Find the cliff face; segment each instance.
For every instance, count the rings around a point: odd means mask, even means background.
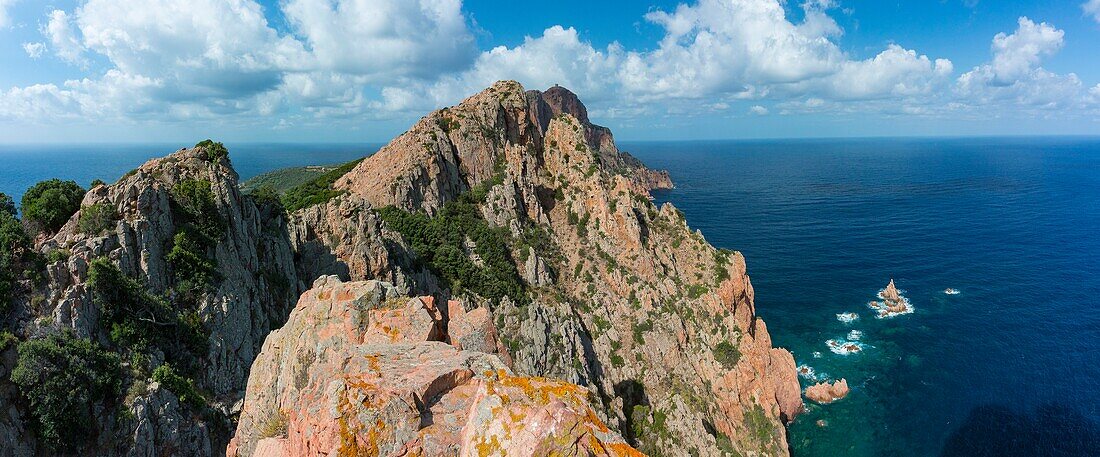
[[[95,408],[96,423],[89,428],[89,443],[70,443],[72,452],[100,455],[219,455],[229,438],[234,405],[241,401],[249,370],[268,332],[282,324],[297,294],[294,257],[283,218],[276,212],[266,212],[238,190],[237,176],[225,157],[212,157],[209,150],[196,147],[148,162],[111,185],[96,186],[86,194],[81,209],[56,235],[39,240],[35,248],[47,258],[43,281],[28,286],[11,318],[16,333],[27,339],[65,332],[94,341],[125,359],[120,389]],[[8,418],[24,418],[19,421],[0,421],[0,436],[12,441],[1,444],[0,455],[28,455],[61,451],[42,447],[28,430],[28,419],[16,394],[0,401]],[[200,406],[187,406],[164,383],[148,382],[152,370],[166,361],[174,365],[205,394]],[[184,327],[202,342],[183,349],[162,335],[184,335]],[[92,271],[121,273],[110,282],[103,278],[98,290],[91,282]],[[10,370],[14,363],[14,347],[4,365]],[[145,292],[123,290],[128,283]],[[119,309],[112,317],[105,309]]]
[[[327,253],[332,261],[316,273],[339,274],[350,280],[387,279],[403,290],[462,298],[468,308],[484,308],[492,315],[518,374],[561,379],[584,386],[598,399],[597,415],[641,450],[674,455],[736,451],[745,454],[786,455],[784,425],[802,408],[792,355],[773,347],[765,324],[755,316],[752,288],[740,253],[717,250],[689,229],[680,212],[669,204],[655,208],[647,194],[650,188],[671,186],[666,173],[650,171],[633,158],[618,151],[608,129],[591,124],[577,96],[558,86],[545,92],[526,91],[516,82],[501,82],[455,106],[426,115],[409,130],[335,182],[344,195],[291,216],[296,244]],[[416,229],[375,214],[418,213],[445,219],[462,205],[474,205],[480,218],[501,235],[522,285],[522,296],[488,297],[447,277],[447,265],[411,247],[424,245]],[[469,235],[458,248],[477,261],[483,253]]]

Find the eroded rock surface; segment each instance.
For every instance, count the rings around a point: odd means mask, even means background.
[[[497,357],[483,352],[459,349],[440,340],[462,340],[462,336],[437,333],[441,323],[430,298],[406,299],[391,286],[377,281],[344,283],[333,277],[323,277],[303,295],[285,327],[271,334],[253,368],[238,430],[227,455],[426,455],[533,456],[556,455],[639,455],[624,440],[599,420],[588,403],[588,391],[578,386],[548,379],[517,376]],[[476,310],[462,317],[464,325],[454,321],[461,304],[452,301],[450,327],[459,327],[478,322]]]

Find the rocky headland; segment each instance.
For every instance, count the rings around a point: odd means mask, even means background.
[[[432,112],[372,156],[330,170],[290,190],[241,192],[225,148],[208,141],[146,164],[116,182],[88,189],[78,212],[59,230],[35,234],[31,248],[42,270],[13,280],[0,380],[0,455],[80,454],[85,455],[397,455],[788,455],[785,426],[803,407],[793,356],[773,346],[765,323],[755,315],[753,288],[741,253],[713,248],[671,203],[655,207],[648,191],[673,185],[666,173],[650,169],[616,147],[610,130],[592,123],[582,102],[569,90],[526,91],[517,83],[504,80],[452,107]],[[93,387],[71,402],[47,403],[31,395],[34,386],[73,380]],[[96,366],[84,367],[70,353],[91,354]]]

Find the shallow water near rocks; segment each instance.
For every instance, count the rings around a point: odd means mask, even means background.
[[[1009,139],[885,139],[647,143],[625,143],[620,146],[652,166],[669,170],[678,188],[656,194],[658,202],[672,201],[713,245],[743,251],[755,289],[757,312],[766,320],[775,344],[791,349],[798,364],[811,367],[817,379],[846,378],[853,390],[848,398],[826,406],[812,405],[791,427],[791,446],[795,456],[845,456],[1100,455],[1100,307],[1095,306],[1100,295],[1100,138],[1013,138]],[[868,304],[893,277],[915,312],[878,320]],[[849,341],[857,329],[862,350],[841,355],[829,350],[826,340]],[[851,312],[861,317],[846,323],[838,315]],[[959,289],[959,295],[944,294],[946,288]],[[814,382],[803,376],[803,387]]]

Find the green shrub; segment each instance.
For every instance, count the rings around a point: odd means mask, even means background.
[[[156,368],[152,374],[152,380],[158,382],[176,395],[181,403],[189,405],[197,409],[204,407],[207,404],[205,399],[196,388],[193,381],[178,374],[172,366],[166,363]]]
[[[26,191],[22,198],[21,205],[24,220],[30,223],[39,230],[50,232],[55,232],[68,221],[70,217],[78,211],[85,192],[86,191],[73,181],[63,181],[55,179],[39,182]]]
[[[10,347],[18,343],[19,339],[9,330],[2,330],[0,333],[0,353],[6,350]]]
[[[249,194],[258,208],[273,207],[281,211],[283,209],[278,190],[272,184],[266,183],[258,187]]]
[[[94,302],[100,310],[100,325],[108,329],[111,341],[120,347],[136,351],[143,351],[153,347],[160,349],[171,361],[191,367],[199,357],[205,355],[208,337],[197,314],[192,310],[175,308],[164,299],[147,292],[143,284],[123,274],[116,266],[104,258],[92,260],[89,270],[88,286]]]
[[[16,216],[16,208],[14,202],[12,198],[6,194],[0,192],[0,213],[5,213],[13,217]]]
[[[204,160],[214,163],[218,163],[224,160],[228,163],[228,151],[222,142],[215,142],[209,139],[200,142],[195,145],[195,148],[202,150]]]
[[[208,242],[212,244],[221,238],[227,225],[221,215],[209,181],[201,180],[183,180],[173,186],[171,193],[174,214],[180,218],[183,225],[191,225],[205,237],[209,238]]]
[[[716,360],[726,369],[731,369],[736,366],[741,356],[739,349],[728,341],[720,341],[713,349],[713,354]]]
[[[177,292],[186,294],[192,298],[207,291],[219,278],[216,262],[209,257],[207,253],[212,246],[209,240],[195,230],[185,226],[178,231],[174,237],[172,246],[165,258],[174,273],[175,283]]]
[[[704,294],[709,290],[706,286],[699,284],[690,284],[687,289],[687,296],[691,299],[696,299],[700,297]]]
[[[468,290],[495,302],[506,296],[521,304],[527,303],[528,298],[514,263],[506,240],[508,236],[504,230],[491,228],[481,217],[475,205],[461,198],[446,204],[438,216],[433,218],[423,213],[411,213],[391,206],[377,210],[388,227],[400,233],[410,244],[420,262],[456,291]],[[465,241],[468,237],[476,246],[475,253],[480,257],[483,267],[476,264],[464,250]]]
[[[282,195],[282,203],[288,212],[293,212],[303,208],[314,206],[328,201],[344,193],[344,191],[338,191],[332,188],[334,182],[355,168],[363,159],[359,159],[345,164],[312,180],[288,190]]]
[[[648,319],[643,322],[632,325],[633,339],[637,344],[642,345],[644,344],[644,333],[651,331],[653,328],[653,324],[651,320]]]
[[[25,342],[18,346],[19,357],[11,378],[29,404],[34,426],[41,441],[54,450],[65,451],[77,451],[95,435],[95,415],[96,405],[106,400],[117,398],[120,392],[120,360],[117,354],[108,351],[91,341],[77,338],[67,332]]]
[[[97,178],[92,181],[89,186],[89,189],[91,189],[101,185],[106,185],[106,182],[102,180]]]
[[[55,249],[50,251],[46,255],[46,259],[48,264],[52,264],[60,261],[62,262],[67,261],[71,254],[68,250],[64,249]]]
[[[16,282],[19,277],[16,272],[23,271],[24,265],[32,254],[30,238],[25,231],[20,221],[7,211],[7,209],[0,212],[0,317],[5,316],[12,300]]]
[[[86,206],[81,209],[78,221],[78,231],[82,233],[93,235],[97,235],[110,228],[113,222],[118,216],[112,204],[104,202]]]

